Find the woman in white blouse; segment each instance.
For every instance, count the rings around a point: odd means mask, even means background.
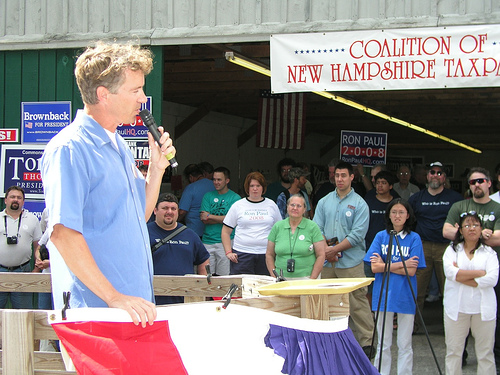
[[[479,217],[474,213],[468,213],[461,216],[456,238],[446,250],[443,259],[444,272],[446,277],[443,300],[446,350],[446,374],[462,375],[461,364],[465,340],[470,329],[475,340],[475,349],[478,363],[477,368],[477,374],[485,375],[496,374],[495,362],[493,351],[497,307],[494,289],[498,279],[499,264],[496,252],[490,247],[482,243],[481,235],[482,227]]]

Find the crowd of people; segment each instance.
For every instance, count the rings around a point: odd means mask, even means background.
[[[210,253],[210,267],[218,274],[241,274],[280,275],[286,279],[347,278],[374,277],[376,281],[368,288],[361,288],[350,294],[351,318],[356,337],[368,357],[375,356],[374,365],[381,361],[381,374],[390,374],[392,333],[397,328],[398,356],[398,374],[411,374],[413,361],[412,334],[422,331],[422,324],[416,314],[417,307],[422,314],[431,286],[431,280],[436,280],[437,293],[444,303],[444,323],[447,348],[446,363],[447,373],[458,374],[467,353],[464,349],[470,331],[474,338],[479,374],[496,374],[494,345],[496,338],[496,285],[498,277],[498,262],[495,255],[499,245],[500,205],[492,199],[497,194],[490,191],[494,183],[486,169],[471,168],[466,179],[472,195],[467,199],[447,186],[446,170],[441,162],[433,162],[426,167],[425,184],[413,179],[411,166],[400,166],[394,174],[381,164],[371,168],[369,178],[363,167],[333,161],[327,165],[328,179],[307,191],[309,172],[290,158],[286,158],[277,163],[278,180],[269,184],[260,172],[249,172],[244,183],[245,198],[232,193],[233,200],[224,197],[229,191],[229,171],[223,167],[215,168],[221,175],[212,177],[215,191],[207,192],[201,200],[213,202],[198,211],[205,226],[202,242],[218,242],[229,267],[222,268]],[[378,343],[374,349],[372,341],[374,329],[377,333]],[[391,283],[384,288],[385,279],[389,272]],[[464,255],[464,248],[473,250]]]
[[[286,157],[277,164],[278,180],[270,184],[260,172],[249,172],[244,181],[244,198],[230,189],[231,173],[224,165],[215,168],[208,162],[188,165],[183,171],[187,184],[180,198],[171,193],[160,194],[161,181],[169,162],[164,155],[176,155],[169,134],[159,128],[161,137],[158,143],[149,135],[150,159],[148,168],[137,169],[125,142],[115,131],[119,123],[132,123],[146,97],[143,92],[144,78],[152,69],[151,52],[138,46],[98,43],[77,58],[75,73],[84,104],[72,123],[50,141],[40,162],[48,216],[43,240],[39,220],[24,209],[24,191],[17,187],[8,188],[5,195],[4,224],[0,231],[7,239],[0,244],[0,272],[52,271],[53,307],[63,308],[63,291],[71,291],[71,307],[117,307],[128,312],[135,324],[152,324],[156,316],[156,304],[183,302],[181,297],[154,298],[152,274],[183,275],[191,273],[220,275],[237,274],[281,275],[287,279],[344,278],[375,277],[373,288],[360,288],[349,294],[350,315],[356,338],[368,357],[381,361],[381,374],[390,373],[392,333],[397,326],[398,346],[398,374],[412,374],[412,334],[421,329],[415,310],[421,311],[434,273],[439,292],[443,299],[447,374],[460,374],[469,330],[474,338],[479,374],[494,374],[500,359],[500,333],[497,304],[500,294],[497,253],[500,249],[500,197],[492,191],[497,183],[483,167],[470,168],[467,177],[470,196],[464,197],[447,186],[446,173],[443,163],[435,162],[427,166],[401,165],[394,175],[385,165],[372,166],[368,175],[366,167],[333,161],[327,165],[328,180],[314,185],[306,166]],[[9,296],[14,308],[31,308],[32,296],[25,293],[0,293],[0,307],[4,307]],[[372,339],[375,328],[378,333],[378,347],[374,351]],[[496,179],[500,181],[500,171],[497,167]],[[107,214],[99,214],[105,206]]]

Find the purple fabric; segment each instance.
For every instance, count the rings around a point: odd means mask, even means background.
[[[286,360],[281,373],[293,375],[342,375],[379,374],[376,369],[370,362],[360,346],[355,339],[353,333],[349,328],[343,331],[334,333],[321,333],[298,330],[270,324],[270,329],[265,338],[266,346],[273,349],[275,353]]]

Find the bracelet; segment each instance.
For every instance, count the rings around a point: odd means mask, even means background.
[[[228,252],[224,253],[227,255],[232,253],[232,251]]]

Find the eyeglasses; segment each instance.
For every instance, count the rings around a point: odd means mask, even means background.
[[[401,176],[407,176],[411,173],[405,172],[399,172],[398,174]]]
[[[477,183],[481,184],[488,181],[488,179],[486,178],[476,178],[478,179],[473,179],[469,180],[469,185],[471,185],[471,186],[476,184]]]
[[[390,215],[396,216],[400,215],[398,216],[403,216],[407,214],[407,212],[405,211],[390,211]]]
[[[303,207],[303,205],[301,204],[292,204],[294,203],[288,205],[293,208],[297,208],[299,209]]]
[[[282,167],[281,172],[289,172],[291,168],[283,168]]]
[[[473,224],[471,225],[466,225],[462,226],[462,228],[469,229],[474,229],[479,227],[481,226],[477,224]]]
[[[437,174],[439,176],[443,175],[444,172],[441,171],[431,170],[428,172],[432,175],[436,175]]]

